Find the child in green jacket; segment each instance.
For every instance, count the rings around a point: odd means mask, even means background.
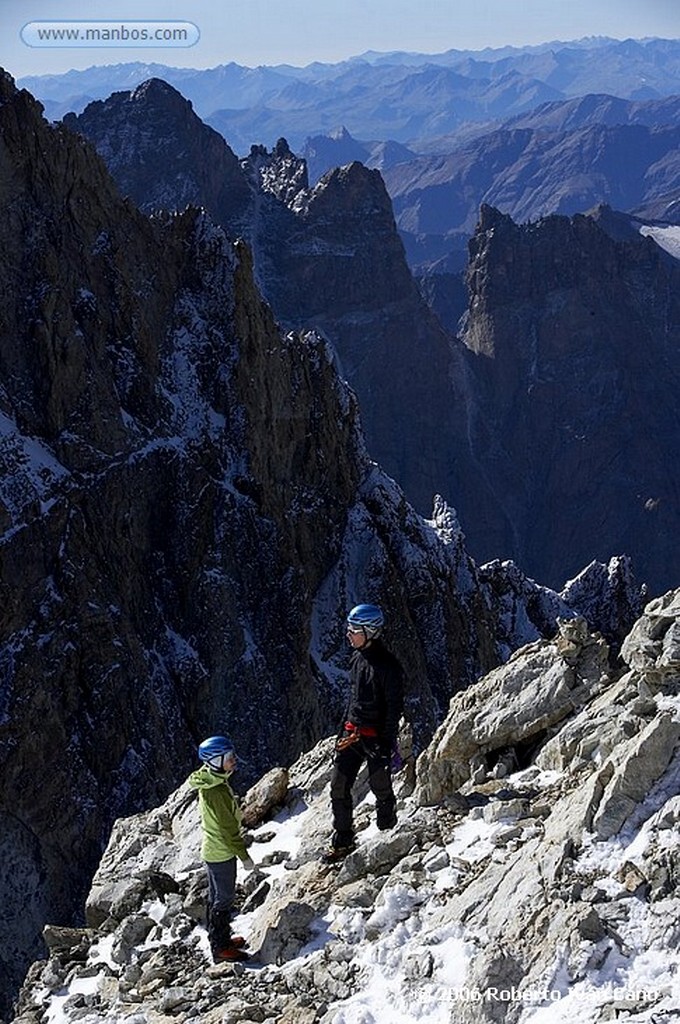
[[[228,780],[236,766],[235,748],[227,736],[214,736],[203,741],[198,748],[198,756],[204,765],[189,776],[188,784],[199,793],[199,808],[203,839],[201,851],[208,878],[207,927],[214,962],[245,960],[249,957],[243,950],[244,940],[240,937],[231,935],[230,914],[234,899],[236,880],[236,858],[240,859],[248,870],[255,867],[247,852],[242,834],[238,804]]]

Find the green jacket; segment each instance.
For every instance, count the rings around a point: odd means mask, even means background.
[[[218,862],[230,859],[236,856],[243,860],[248,856],[241,831],[240,813],[236,798],[229,784],[227,775],[216,773],[205,764],[190,775],[187,781],[190,786],[199,792],[199,810],[203,836],[201,855],[205,862]]]

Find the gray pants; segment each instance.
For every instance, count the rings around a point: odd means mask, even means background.
[[[204,862],[208,880],[207,923],[208,936],[211,948],[213,952],[228,945],[231,936],[230,921],[230,911],[234,901],[236,880],[236,857],[219,862]]]

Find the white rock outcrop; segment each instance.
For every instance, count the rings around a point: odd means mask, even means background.
[[[418,761],[416,793],[399,797],[399,824],[386,834],[377,832],[365,781],[358,782],[356,816],[359,846],[338,870],[319,861],[330,830],[328,786],[333,740],[325,740],[291,767],[284,809],[253,826],[249,842],[258,869],[240,879],[238,925],[257,958],[252,965],[209,965],[201,912],[203,872],[198,856],[197,814],[191,795],[182,788],[160,809],[117,823],[89,895],[87,929],[47,928],[48,960],[34,965],[21,994],[15,1024],[40,1024],[58,1011],[66,1024],[168,1024],[172,1021],[346,1024],[418,1021],[464,1024],[545,1024],[568,1020],[591,1024],[617,1019],[646,1024],[673,1021],[680,1003],[680,664],[678,652],[680,590],[650,603],[624,644],[625,668],[615,677],[608,672],[607,646],[578,620],[565,623],[555,643],[534,642],[466,693],[454,697],[446,720]]]

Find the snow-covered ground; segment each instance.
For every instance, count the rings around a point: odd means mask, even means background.
[[[493,838],[509,825],[504,821],[487,821],[482,814],[469,814],[453,829],[444,850],[435,850],[423,859],[427,880],[417,889],[395,868],[371,910],[333,904],[312,925],[313,938],[297,957],[277,969],[293,978],[302,966],[321,958],[327,941],[336,938],[354,947],[355,993],[330,1006],[333,1024],[454,1024],[459,1018],[455,1008],[465,1002],[521,1002],[518,1024],[597,1024],[603,1009],[650,1002],[646,1010],[624,1015],[628,1024],[655,1024],[672,1020],[676,1007],[680,1007],[680,951],[671,953],[649,940],[650,905],[624,890],[616,875],[623,864],[639,864],[651,842],[672,841],[678,834],[661,820],[671,804],[680,801],[680,755],[620,835],[602,843],[587,835],[575,869],[611,898],[624,898],[629,913],[616,927],[621,944],[601,940],[601,956],[576,982],[568,976],[566,951],[556,951],[555,971],[543,987],[476,990],[467,979],[479,947],[458,923],[441,924],[440,904],[459,884],[461,862],[474,865],[489,857],[504,857]],[[286,853],[294,860],[302,850],[322,794],[308,808],[303,801],[255,829],[250,854],[270,880],[286,876],[284,862],[267,863],[268,855]],[[62,1009],[69,995],[95,992],[104,973],[96,974],[96,965],[117,967],[111,959],[111,938],[104,938],[91,948],[89,964],[93,977],[81,978],[51,996],[46,1024],[70,1024],[73,1018]],[[158,923],[142,947],[159,946],[176,938],[163,923],[169,917],[163,900],[145,903],[142,911]],[[517,787],[530,780],[532,786],[542,788],[553,785],[559,773],[533,768],[510,777],[506,782]],[[259,910],[237,915],[233,931],[248,938],[256,927]],[[205,929],[197,925],[192,936],[210,960]],[[362,845],[378,835],[374,822],[360,832]],[[356,810],[369,813],[374,799],[370,793]],[[593,961],[592,946],[584,943],[584,956]]]
[[[680,226],[676,226],[672,225],[663,227],[650,225],[645,225],[639,230],[642,235],[652,237],[656,243],[676,259],[680,259]]]
[[[282,968],[294,974],[304,960],[317,955],[329,938],[338,937],[356,946],[355,963],[361,967],[355,995],[338,1005],[333,1024],[451,1024],[455,1019],[455,1004],[462,1001],[494,1000],[500,1002],[520,999],[524,1007],[518,1024],[594,1024],[605,1005],[631,1003],[664,994],[663,1001],[650,1010],[625,1020],[653,1024],[660,1009],[680,1007],[680,955],[646,948],[647,904],[631,900],[632,915],[619,931],[631,955],[610,954],[601,968],[592,971],[586,980],[573,984],[559,968],[549,986],[535,990],[480,992],[466,986],[467,968],[478,949],[466,939],[459,925],[442,928],[430,923],[436,912],[436,902],[427,898],[454,889],[459,880],[456,857],[473,863],[494,852],[493,837],[506,826],[467,816],[457,827],[446,849],[449,863],[442,867],[437,859],[429,867],[431,882],[426,892],[413,890],[408,884],[393,884],[368,919],[360,910],[333,905],[313,926],[316,936],[296,960]],[[655,823],[649,812],[656,812],[680,785],[680,761],[677,778],[666,776],[664,785],[654,790],[626,831],[608,842],[596,843],[589,838],[577,866],[586,873],[600,873],[602,887],[613,886],[620,894],[624,886],[612,878],[621,865],[642,857]],[[257,831],[276,833],[267,843],[250,847],[256,859],[282,848],[296,856],[306,828],[305,814],[284,814]],[[258,911],[236,918],[235,930],[247,936],[256,916]],[[557,772],[544,772],[531,781],[546,787],[555,781]],[[265,868],[271,878],[286,874],[283,864]],[[374,823],[361,833],[363,842],[378,834]],[[509,779],[508,784],[522,782],[522,771]],[[369,793],[364,803],[371,804],[374,798]],[[646,824],[638,831],[639,820]]]

